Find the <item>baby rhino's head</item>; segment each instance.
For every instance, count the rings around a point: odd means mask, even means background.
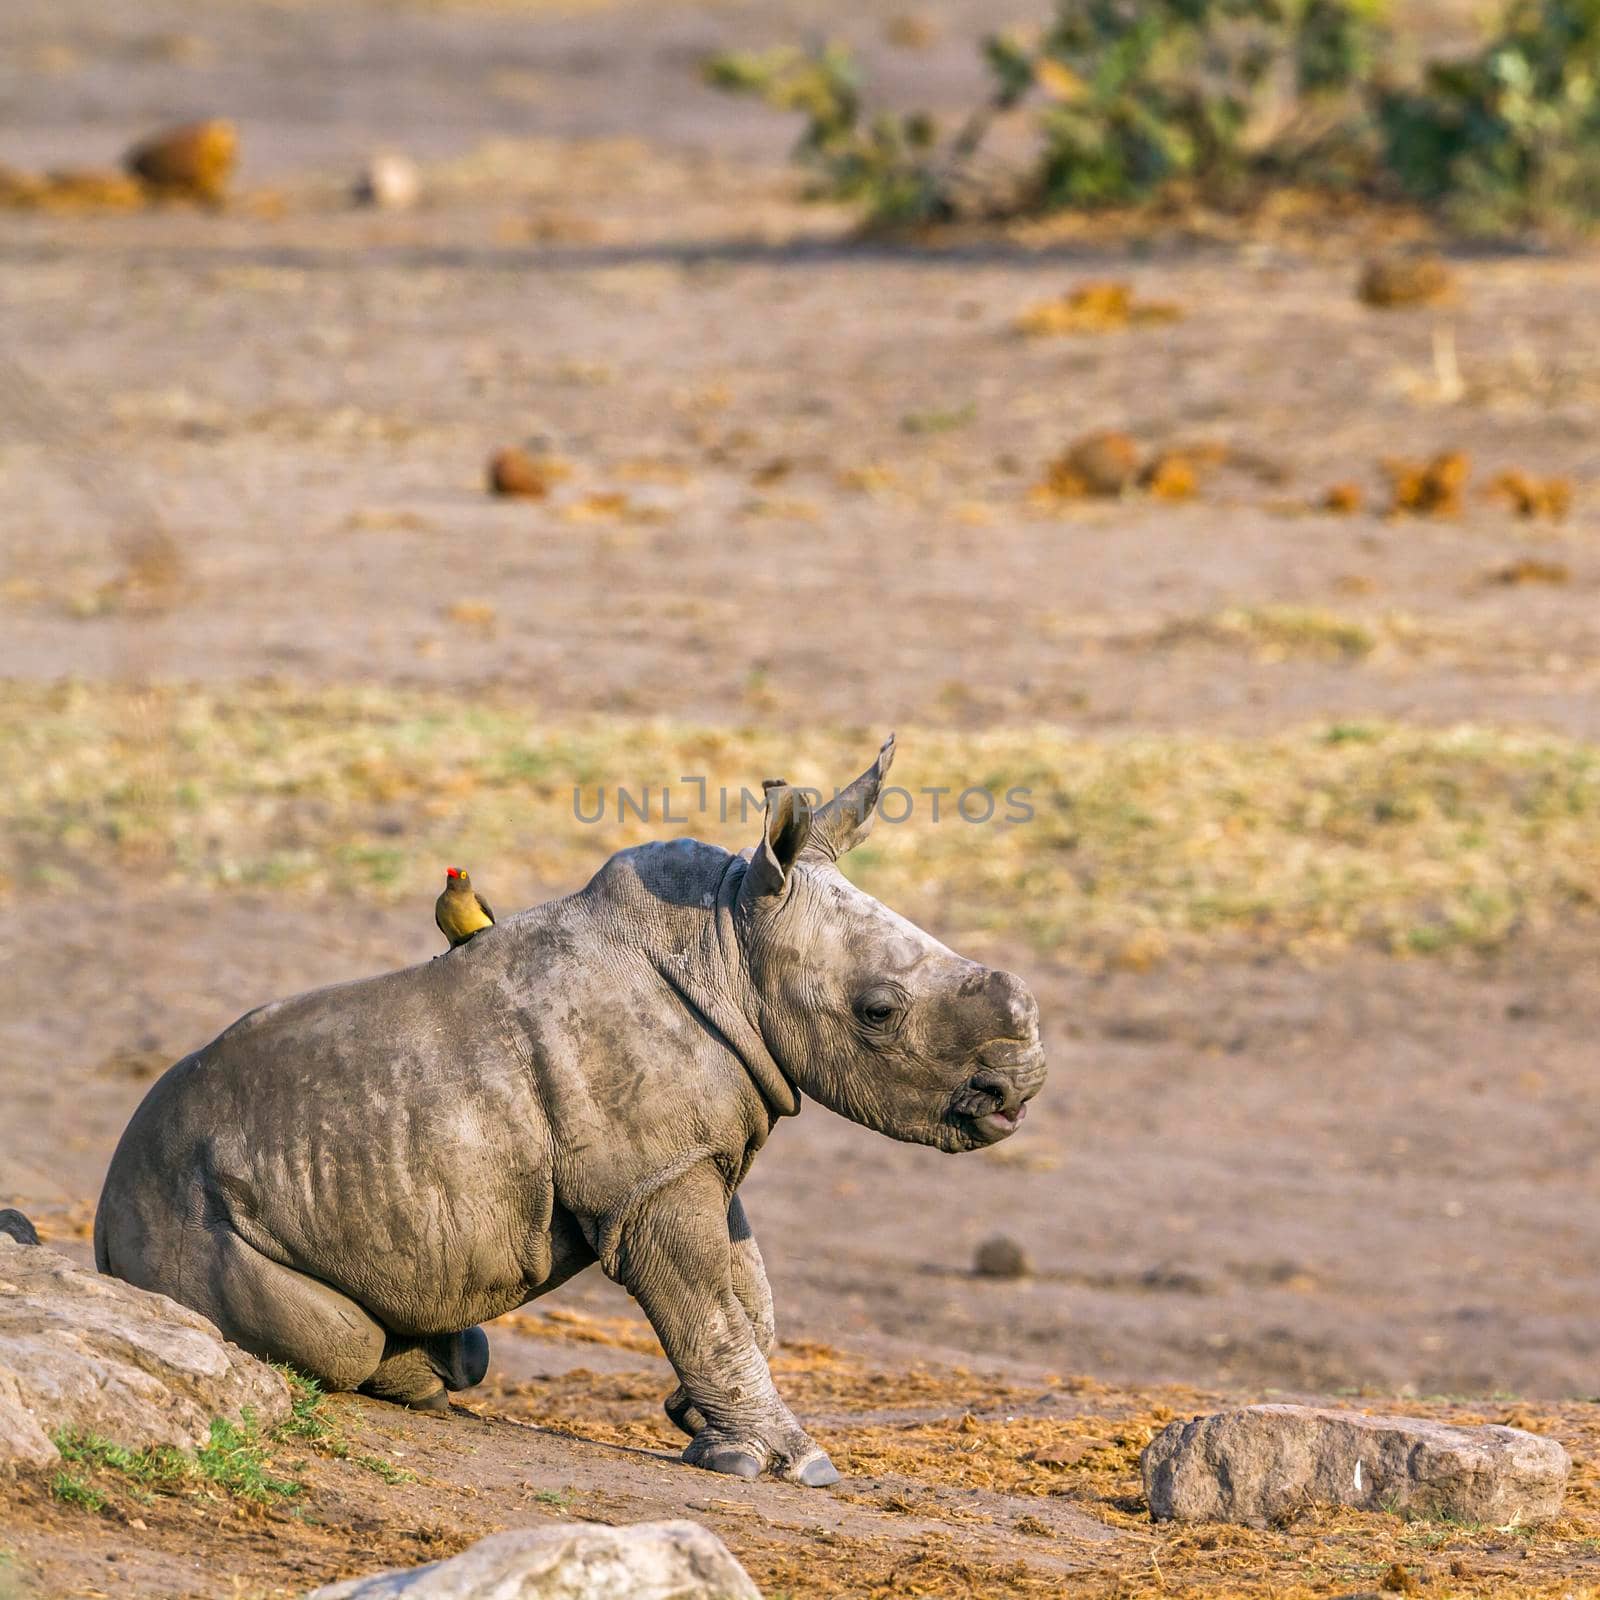
[[[994,1143],[1014,1132],[1046,1076],[1037,1005],[1020,977],[960,957],[908,921],[849,883],[836,868],[836,859],[867,835],[893,751],[892,737],[871,769],[828,804],[812,810],[802,792],[785,786],[770,787],[762,840],[750,856],[738,902],[739,925],[767,1046],[789,1079],[824,1105],[858,1122],[899,1139],[961,1152]]]

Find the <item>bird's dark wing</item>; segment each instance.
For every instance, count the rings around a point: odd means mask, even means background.
[[[492,925],[496,920],[493,910],[480,894],[475,893],[475,898],[478,906],[481,910],[488,918]]]

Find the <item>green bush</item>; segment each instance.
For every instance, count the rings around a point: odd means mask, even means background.
[[[1037,42],[999,34],[982,45],[992,84],[988,100],[949,135],[927,112],[866,114],[860,64],[842,47],[720,55],[706,65],[707,81],[724,90],[757,95],[778,109],[802,112],[806,121],[793,155],[818,178],[815,195],[862,204],[873,222],[940,222],[990,201],[970,177],[970,167],[995,117],[1040,92],[1040,158],[1009,203],[1029,210],[1122,203],[1146,198],[1177,178],[1224,188],[1270,152],[1251,145],[1261,115],[1286,96],[1299,108],[1347,90],[1361,78],[1373,54],[1372,0],[1059,0],[1052,21]]]
[[[979,209],[1031,212],[1139,203],[1179,186],[1201,198],[1226,201],[1265,183],[1361,185],[1435,204],[1474,226],[1502,227],[1546,219],[1590,219],[1600,214],[1600,0],[1514,0],[1490,44],[1462,61],[1429,63],[1415,87],[1397,87],[1386,75],[1382,0],[1060,0],[1040,37],[991,36],[982,47],[993,85],[985,103],[949,133],[927,112],[869,114],[860,65],[843,47],[720,56],[707,65],[708,81],[805,116],[794,157],[815,175],[814,195],[859,204],[876,224],[939,222]],[[976,182],[970,169],[994,118],[1032,96],[1039,101],[1037,155],[1003,195]]]
[[[1494,230],[1547,219],[1586,222],[1600,215],[1600,0],[1518,0],[1508,10],[1497,36],[1480,53],[1459,62],[1430,64],[1419,89],[1379,93],[1377,103],[1387,168],[1412,196],[1442,205],[1471,228]]]
[[[1034,202],[1044,209],[1136,202],[1181,179],[1214,196],[1226,195],[1262,167],[1287,163],[1313,106],[1342,96],[1361,80],[1374,54],[1374,22],[1365,10],[1341,0],[1063,0],[1031,63],[1031,76],[1051,92],[1052,102],[1041,116],[1042,149],[1034,180]],[[1020,76],[1024,60],[1013,54],[1001,69]],[[997,67],[1003,47],[991,41],[986,51]]]
[[[865,115],[861,96],[862,76],[857,60],[843,47],[829,46],[808,52],[786,47],[759,53],[729,53],[714,57],[705,66],[706,81],[726,91],[757,95],[779,110],[802,112],[806,121],[792,158],[816,176],[812,197],[860,203],[876,222],[921,223],[950,220],[956,213],[962,161],[978,147],[990,109],[981,110],[953,139],[944,139],[936,119],[926,113]]]

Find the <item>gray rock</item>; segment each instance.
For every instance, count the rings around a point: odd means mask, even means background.
[[[249,1407],[264,1426],[288,1416],[290,1402],[286,1382],[271,1368],[227,1342],[210,1322],[162,1295],[146,1292],[79,1267],[48,1248],[26,1246],[0,1233],[0,1473],[26,1463],[45,1465],[60,1457],[51,1435],[61,1429],[94,1433],[133,1448],[165,1444],[194,1449],[207,1441],[211,1420],[222,1415],[236,1420]]]
[[[1019,1279],[1030,1275],[1031,1266],[1026,1252],[1018,1242],[1008,1236],[998,1235],[981,1242],[974,1254],[973,1272],[976,1276],[1003,1279]]]
[[[564,1524],[506,1532],[482,1540],[455,1558],[411,1569],[385,1572],[320,1588],[305,1600],[572,1600],[761,1600],[758,1589],[720,1539],[706,1528],[685,1519],[612,1528],[595,1524]]]
[[[1558,1441],[1505,1426],[1453,1426],[1406,1416],[1371,1416],[1352,1411],[1287,1405],[1259,1405],[1171,1424],[1144,1450],[1141,1467],[1153,1520],[1222,1521],[1262,1526],[1299,1506],[1315,1504],[1438,1516],[1497,1526],[1545,1520],[1560,1511],[1571,1460]]]
[[[41,1242],[38,1234],[30,1219],[22,1212],[13,1208],[0,1209],[0,1233],[25,1246],[38,1246]]]
[[[352,194],[358,204],[385,210],[405,210],[417,205],[421,192],[421,178],[416,165],[404,155],[385,153],[373,157],[356,181]]]

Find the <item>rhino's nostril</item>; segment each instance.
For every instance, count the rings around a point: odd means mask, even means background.
[[[1007,1077],[993,1071],[985,1071],[975,1074],[955,1097],[954,1108],[960,1114],[972,1117],[983,1117],[996,1111],[1013,1109],[1016,1099],[1015,1088]]]
[[[972,1086],[982,1094],[990,1103],[985,1109],[992,1110],[1014,1111],[1021,1100],[1014,1076],[1007,1072],[981,1072],[972,1079]]]

